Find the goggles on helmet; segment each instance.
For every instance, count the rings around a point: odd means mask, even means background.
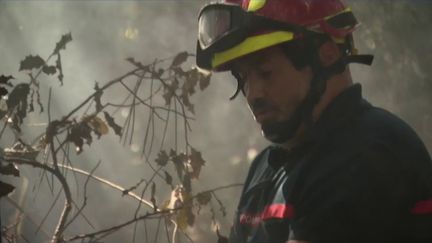
[[[294,33],[301,33],[305,34],[313,32],[301,26],[281,22],[246,11],[237,5],[221,4],[216,3],[205,6],[201,11],[199,16],[198,27],[197,60],[197,65],[201,68],[210,70],[214,68],[211,62],[214,53],[223,51],[231,48],[239,44],[252,35],[260,31],[269,31],[273,30],[282,31],[288,31]]]

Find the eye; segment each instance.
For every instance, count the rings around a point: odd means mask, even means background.
[[[269,79],[271,77],[272,73],[272,71],[268,70],[259,70],[257,73],[260,78],[265,79]]]

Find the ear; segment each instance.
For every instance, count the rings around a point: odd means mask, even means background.
[[[322,44],[319,49],[319,57],[322,65],[325,67],[329,66],[336,62],[341,56],[341,52],[339,48],[335,42],[329,40]]]

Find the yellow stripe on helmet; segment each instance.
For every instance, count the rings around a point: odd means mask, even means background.
[[[344,13],[348,12],[352,12],[352,9],[350,7],[346,7],[345,9],[332,15],[327,16],[323,19],[327,20],[331,18],[341,14]]]
[[[292,32],[282,31],[277,31],[269,33],[255,36],[249,37],[242,42],[236,46],[232,48],[225,51],[214,54],[212,60],[212,68],[215,68],[221,65],[233,60],[237,58],[245,55],[280,43],[292,40],[294,38],[294,34]]]
[[[250,0],[247,11],[251,12],[256,11],[264,6],[266,2],[266,0]]]

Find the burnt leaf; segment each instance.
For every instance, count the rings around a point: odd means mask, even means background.
[[[67,137],[67,141],[73,142],[75,145],[77,154],[79,154],[82,152],[82,148],[84,143],[84,141],[88,144],[90,145],[92,141],[91,131],[92,131],[91,127],[86,123],[88,122],[81,122],[73,125]]]
[[[184,230],[189,226],[193,226],[193,225],[195,221],[195,215],[193,214],[190,193],[186,192],[188,191],[181,190],[181,199],[182,199],[181,203],[177,203],[177,200],[174,206],[176,209],[180,209],[177,214],[176,217],[176,221],[179,227],[183,230]]]
[[[7,175],[12,175],[16,177],[19,177],[20,175],[20,173],[17,166],[12,163],[9,163],[5,166],[0,165],[0,174]]]
[[[21,61],[19,71],[25,70],[29,70],[41,68],[45,63],[45,61],[38,55],[34,56],[30,55],[26,57],[25,58],[25,59]]]
[[[182,183],[183,186],[186,192],[190,193],[192,190],[191,182],[191,178],[189,174],[190,173],[186,173],[183,178]]]
[[[0,119],[2,119],[7,113],[7,111],[3,110],[0,109]]]
[[[175,67],[180,65],[186,61],[188,57],[188,52],[184,51],[179,53],[174,57],[172,62],[171,67]]]
[[[44,65],[42,69],[43,72],[48,75],[52,75],[56,73],[56,69],[57,70],[55,66],[50,66]]]
[[[9,76],[1,75],[0,78],[0,84],[6,85],[10,87],[12,87],[12,84],[8,81],[15,78],[14,77],[10,75]]]
[[[23,102],[27,103],[27,97],[29,93],[30,89],[29,84],[24,83],[20,83],[12,90],[6,102],[7,105],[9,110],[10,110],[23,103]]]
[[[153,205],[154,212],[158,211],[157,210],[155,195],[156,191],[156,185],[153,181],[152,183],[151,190],[151,199],[150,199]]]
[[[108,112],[105,111],[104,113],[105,119],[110,127],[113,129],[116,135],[121,136],[122,134],[122,128],[118,125],[115,123],[114,118],[110,116]]]
[[[193,78],[193,76],[190,78],[186,79],[182,87],[182,90],[184,94],[186,94],[191,95],[195,93],[195,86],[196,86],[198,82],[198,78]],[[192,75],[194,74],[190,74]]]
[[[188,223],[188,214],[185,209],[180,209],[176,216],[176,222],[179,228],[184,231],[185,230],[187,229]]]
[[[182,153],[181,153],[177,155],[174,151],[175,150],[171,150],[170,155],[171,159],[175,166],[176,171],[179,179],[182,180],[183,176],[183,173],[185,169],[185,162],[187,161],[187,157],[186,154]]]
[[[4,96],[8,94],[8,90],[6,88],[2,87],[0,87],[0,99]]]
[[[179,86],[179,82],[175,77],[171,84],[166,84],[168,85],[164,86],[164,92],[163,97],[165,100],[166,105],[169,105],[171,102],[171,100],[176,93],[175,93]]]
[[[59,80],[61,85],[63,85],[63,79],[64,77],[62,67],[61,60],[61,56],[59,52],[57,55],[56,66],[57,70],[58,68],[59,73],[57,77],[58,77],[58,81]]]
[[[173,180],[172,176],[166,171],[164,171],[165,176],[165,180],[167,184],[173,186],[172,182]]]
[[[93,116],[85,118],[84,119],[92,129],[93,131],[98,137],[99,138],[103,135],[107,134],[109,130],[108,127],[104,121],[100,118],[96,116]]]
[[[95,81],[95,86],[94,88],[96,92],[95,91],[94,99],[96,106],[96,112],[102,111],[103,107],[101,103],[101,98],[103,94],[103,92],[99,87],[98,83],[96,82]]]
[[[150,70],[149,71],[149,66],[145,66],[140,62],[135,60],[134,58],[130,57],[125,59],[127,60],[127,61],[132,64],[138,68],[139,68],[145,71],[145,72],[149,72]]]
[[[201,153],[193,148],[191,148],[191,154],[189,157],[189,161],[191,168],[192,166],[191,178],[194,179],[198,179],[201,169],[202,166],[205,165],[205,160],[203,160]]]
[[[212,195],[210,191],[205,191],[207,192],[202,192],[197,194],[196,197],[197,202],[201,205],[207,205],[210,201],[212,197]]]
[[[218,236],[218,242],[216,243],[228,243],[228,238],[225,236],[221,235],[219,231],[219,226],[216,230],[217,238]]]
[[[34,98],[35,90],[33,89],[31,90],[30,99],[29,108],[28,112],[31,113],[29,112],[34,112]]]
[[[1,181],[0,182],[0,198],[4,196],[6,196],[10,193],[15,189],[15,187],[9,184],[5,183]]]
[[[145,180],[146,179],[141,179],[137,184],[127,189],[124,189],[122,192],[122,196],[124,196],[128,194],[132,191],[138,188]]]
[[[186,93],[183,93],[181,96],[182,103],[183,103],[192,114],[195,114],[194,105],[190,102],[189,97]]]
[[[156,163],[161,166],[166,166],[167,162],[168,164],[169,157],[166,152],[167,151],[161,150],[158,154],[156,159],[155,160]]]
[[[71,33],[67,33],[69,34],[63,34],[59,42],[56,43],[56,46],[53,52],[53,55],[59,54],[60,50],[65,49],[68,42],[72,41],[72,37]]]
[[[208,87],[210,83],[211,76],[210,72],[209,74],[204,74],[200,73],[199,86],[201,91],[202,91]]]
[[[188,73],[189,72],[184,71],[181,67],[172,67],[172,69],[175,73],[178,76],[183,77],[187,77]]]
[[[151,77],[154,79],[160,79],[162,75],[165,71],[165,70],[161,68],[156,72],[157,71],[152,71],[152,73]]]
[[[48,144],[52,143],[53,138],[57,133],[59,128],[62,127],[68,123],[70,121],[63,122],[56,120],[52,120],[48,125],[46,129],[45,138],[45,143]]]
[[[44,109],[43,105],[41,101],[41,98],[40,93],[38,88],[36,91],[36,100],[40,108],[40,112],[41,114],[44,110]]]
[[[189,226],[193,226],[195,221],[195,215],[193,214],[192,207],[188,206],[190,207],[185,207],[187,215],[187,222]]]
[[[9,111],[13,110],[16,112],[13,114],[12,121],[12,127],[19,132],[20,132],[20,126],[22,123],[27,114],[27,97],[29,93],[30,89],[29,84],[22,83],[15,86],[15,87],[11,92],[8,97],[6,101],[7,106]]]

